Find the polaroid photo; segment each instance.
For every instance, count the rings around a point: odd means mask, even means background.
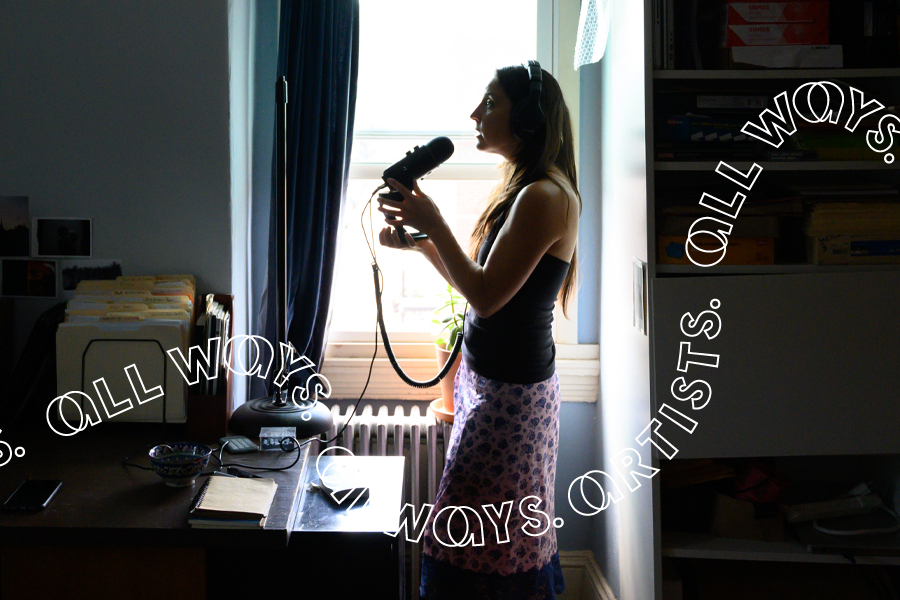
[[[9,258],[0,259],[0,296],[30,298],[57,298],[57,261]]]
[[[92,253],[92,219],[62,218],[33,218],[33,248],[35,257],[90,257]]]
[[[121,259],[66,259],[60,261],[61,283],[62,295],[67,298],[72,298],[79,282],[83,280],[113,280],[122,275]]]
[[[29,257],[30,230],[29,226],[31,222],[29,216],[28,197],[22,196],[0,196],[0,256],[19,257]]]

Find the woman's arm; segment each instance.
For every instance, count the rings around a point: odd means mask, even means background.
[[[466,299],[479,316],[488,317],[504,306],[520,289],[548,249],[566,234],[568,199],[559,187],[548,181],[541,181],[526,186],[513,203],[508,218],[501,228],[483,267],[468,257],[459,245],[434,203],[415,186],[416,195],[395,182],[391,184],[404,195],[404,202],[380,200],[384,205],[393,209],[378,208],[384,213],[399,216],[404,223],[428,234],[453,285]]]
[[[441,259],[433,242],[429,239],[425,239],[417,242],[417,244],[425,256],[447,283],[456,288],[454,283]]]

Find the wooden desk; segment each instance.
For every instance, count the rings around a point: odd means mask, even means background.
[[[359,563],[371,579],[367,597],[397,599],[402,591],[402,543],[381,531],[396,529],[402,486],[402,457],[361,458],[376,474],[371,505],[348,516],[327,504],[321,494],[303,493],[309,481],[316,481],[315,460],[302,460],[289,470],[259,473],[275,479],[279,486],[264,530],[224,530],[192,529],[187,522],[189,506],[205,477],[189,488],[169,488],[155,473],[121,465],[126,455],[135,452],[132,462],[148,464],[143,446],[186,438],[172,425],[164,438],[162,425],[101,424],[65,439],[44,428],[29,433],[4,432],[0,439],[27,449],[24,458],[14,458],[0,470],[0,501],[9,496],[23,479],[60,479],[64,484],[45,510],[33,513],[0,511],[0,595],[5,600],[21,598],[104,598],[191,599],[277,592],[293,587],[299,591],[332,590],[348,568],[357,573]],[[261,452],[241,455],[224,454],[224,461],[283,467],[293,462],[297,453]],[[353,597],[334,592],[326,597]],[[341,529],[327,524],[345,523]],[[208,472],[217,464],[211,458]]]

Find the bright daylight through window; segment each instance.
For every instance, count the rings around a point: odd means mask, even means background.
[[[434,199],[464,250],[468,252],[470,234],[488,194],[499,178],[499,156],[475,151],[474,122],[468,117],[480,101],[496,67],[520,63],[537,55],[537,0],[457,0],[453,3],[430,0],[361,0],[358,92],[349,186],[343,212],[332,297],[331,333],[345,332],[358,341],[371,341],[374,337],[375,311],[371,260],[360,225],[361,212],[386,167],[401,159],[407,151],[440,135],[450,136],[456,149],[451,159],[420,184],[424,192]],[[401,337],[426,339],[435,333],[433,309],[442,304],[441,294],[446,295],[446,283],[421,254],[377,246],[378,233],[384,225],[382,214],[373,209],[372,220],[378,262],[384,274],[383,308],[387,330]],[[369,235],[369,214],[362,219]]]

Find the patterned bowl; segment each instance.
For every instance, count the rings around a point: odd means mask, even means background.
[[[173,487],[187,487],[195,484],[195,479],[205,468],[213,451],[209,446],[203,444],[190,442],[176,442],[178,443],[163,444],[156,446],[149,451],[149,459],[154,471],[165,481],[166,485]]]

